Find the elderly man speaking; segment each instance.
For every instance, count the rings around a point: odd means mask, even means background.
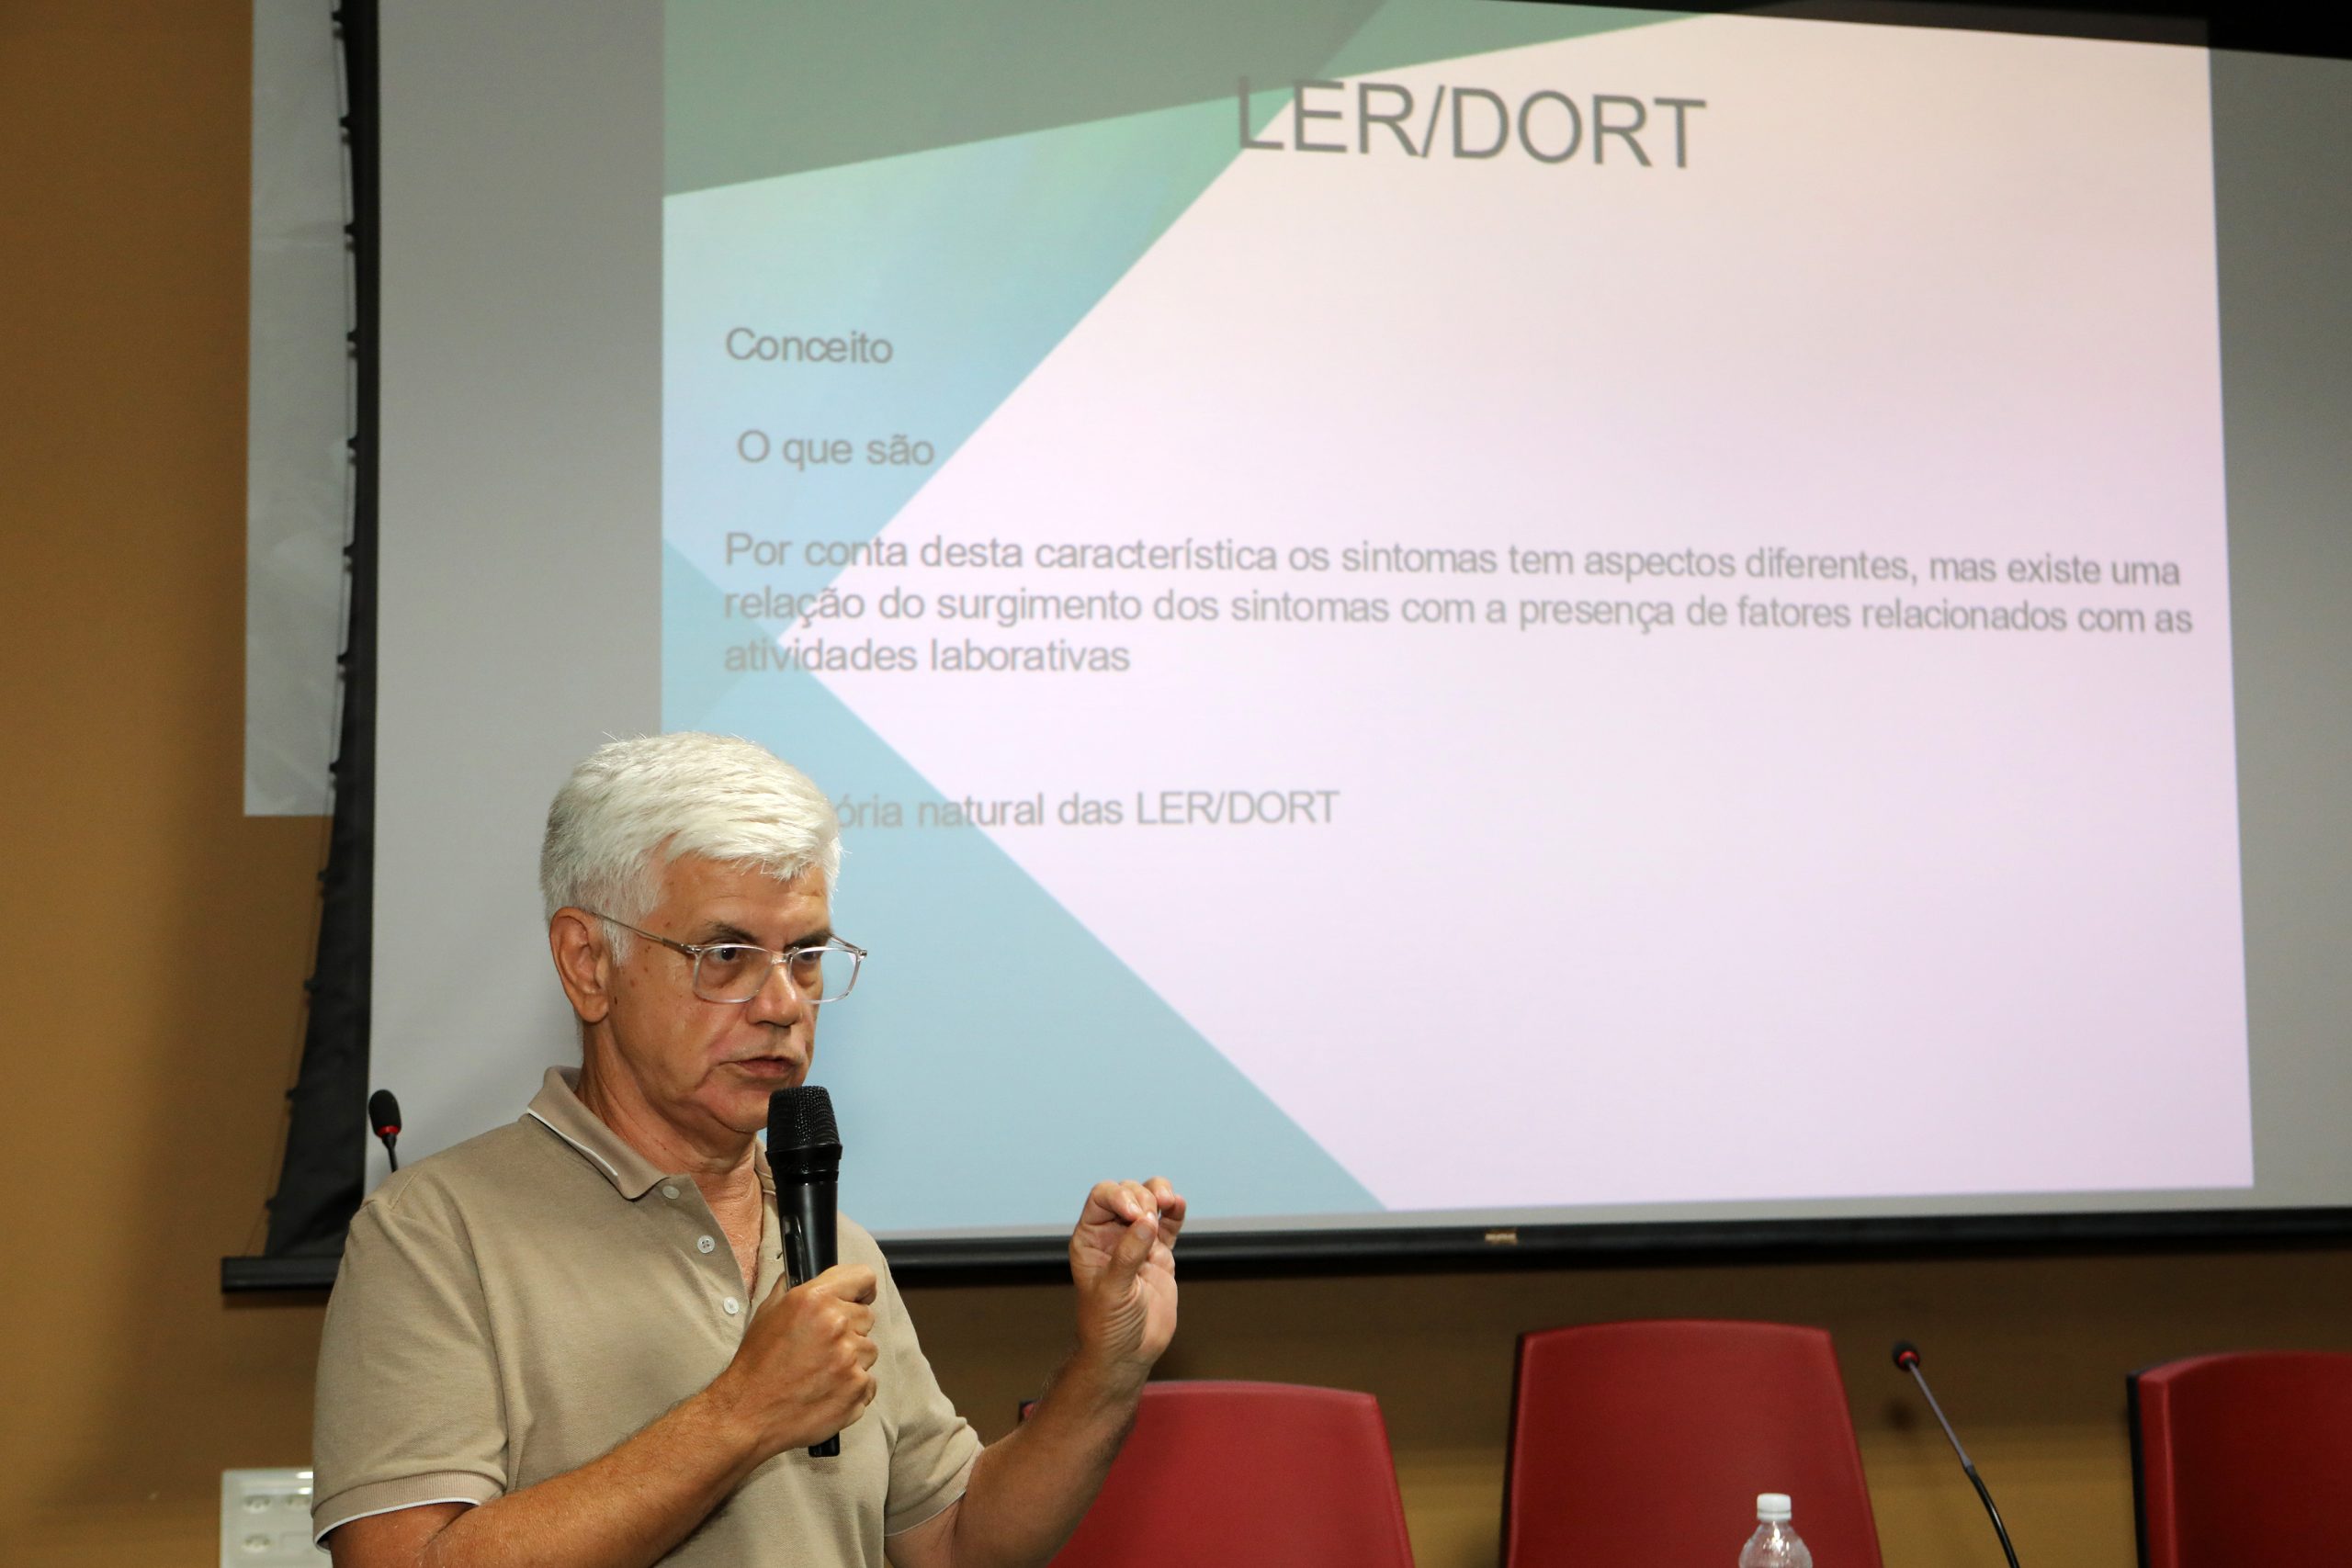
[[[550,807],[540,871],[554,966],[579,1021],[581,1067],[552,1070],[522,1119],[417,1164],[387,1180],[355,1217],[325,1326],[317,1387],[315,1527],[341,1568],[639,1568],[653,1562],[982,1568],[1043,1563],[1073,1529],[1101,1483],[1177,1318],[1172,1252],[1185,1204],[1165,1180],[1102,1182],[1089,1193],[1068,1250],[1077,1293],[1077,1346],[1030,1420],[986,1449],[940,1392],[876,1242],[844,1218],[839,1265],[798,1284],[786,1278],[775,1189],[758,1141],[771,1093],[808,1077],[820,1004],[850,991],[863,953],[833,933],[829,903],[841,853],[831,805],[807,777],[743,739],[677,734],[607,744],[579,765]],[[807,1451],[839,1433],[838,1458]]]

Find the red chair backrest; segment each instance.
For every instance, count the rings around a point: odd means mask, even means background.
[[[1222,1568],[1234,1563],[1267,1568],[1413,1568],[1391,1451],[1376,1400],[1368,1393],[1274,1383],[1174,1380],[1147,1385],[1136,1421],[1097,1500],[1054,1562],[1055,1568]]]
[[[1520,1338],[1506,1475],[1504,1568],[1728,1568],[1756,1525],[1755,1497],[1769,1491],[1791,1495],[1795,1528],[1820,1563],[1839,1568],[1881,1568],[1879,1545],[1845,1393],[1827,1332],[1766,1323],[1670,1320],[1572,1326],[1524,1335]]]
[[[2352,1563],[2352,1355],[2309,1352],[2249,1352],[2188,1359],[2152,1368],[2128,1380],[2132,1416],[2134,1475],[2142,1562],[2145,1568],[2290,1568]]]

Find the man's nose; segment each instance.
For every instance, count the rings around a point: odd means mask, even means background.
[[[778,963],[774,965],[761,987],[745,1006],[756,1021],[783,1025],[796,1023],[810,1010],[810,1003],[791,977],[789,964]]]

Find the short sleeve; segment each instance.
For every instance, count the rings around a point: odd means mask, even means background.
[[[500,1382],[479,1275],[459,1216],[445,1193],[396,1178],[364,1204],[353,1220],[324,1325],[315,1388],[313,1539],[356,1518],[432,1503],[483,1504],[503,1495],[506,1443]]]
[[[898,1534],[930,1520],[962,1496],[973,1464],[983,1445],[941,1389],[920,1345],[910,1316],[876,1247],[874,1265],[879,1280],[876,1302],[879,1398],[890,1401],[895,1424],[884,1525],[886,1534]]]

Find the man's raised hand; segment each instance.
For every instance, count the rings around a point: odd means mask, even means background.
[[[1103,1181],[1091,1190],[1069,1247],[1072,1276],[1077,1288],[1080,1339],[1083,1348],[1105,1363],[1127,1370],[1138,1382],[1170,1342],[1177,1321],[1177,1292],[1172,1248],[1184,1219],[1185,1201],[1163,1177],[1145,1181]]]

